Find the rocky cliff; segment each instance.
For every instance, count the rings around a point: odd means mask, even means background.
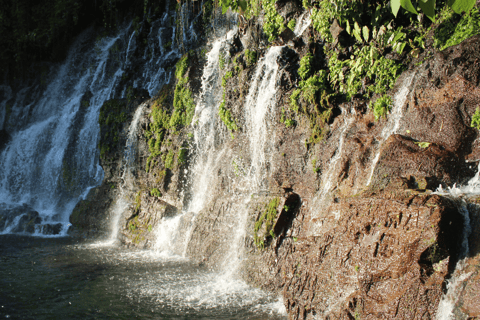
[[[268,17],[262,14],[249,20],[240,19],[240,29],[228,25],[221,36],[190,42],[188,51],[176,63],[175,78],[152,97],[140,88],[132,89],[127,99],[110,100],[102,107],[103,117],[125,115],[123,119],[101,122],[101,164],[105,172],[103,183],[78,204],[70,219],[76,230],[98,235],[99,230],[105,231],[120,210],[119,239],[126,245],[159,248],[158,239],[167,232],[166,222],[175,223],[176,236],[161,244],[200,263],[218,269],[241,263],[240,274],[252,284],[283,295],[289,317],[293,319],[433,319],[446,302],[444,297],[452,277],[463,279],[451,304],[457,319],[480,317],[478,282],[478,212],[476,199],[433,192],[440,186],[464,185],[475,175],[480,149],[478,130],[471,125],[480,100],[480,36],[475,36],[442,51],[427,43],[423,53],[406,55],[390,51],[391,61],[404,64],[390,89],[388,83],[380,92],[373,88],[382,76],[365,75],[359,82],[358,94],[351,95],[339,85],[321,85],[322,71],[334,72],[331,61],[338,56],[352,53],[354,40],[336,20],[331,29],[332,43],[324,42],[299,4],[291,2],[276,3],[276,10],[286,21],[295,19],[302,28],[281,33],[272,43],[262,27]],[[126,161],[125,148],[133,134],[136,140],[132,159]],[[391,100],[383,110],[375,103],[386,96]],[[317,87],[309,99],[308,83],[311,78]],[[304,67],[308,58],[312,70],[307,72]],[[131,124],[135,116],[139,117],[132,131]],[[348,69],[344,64],[342,73],[347,77]]]

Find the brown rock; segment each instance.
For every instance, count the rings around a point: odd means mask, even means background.
[[[307,319],[313,316],[321,318],[348,319],[357,315],[364,319],[390,318],[407,319],[433,318],[439,301],[442,295],[445,278],[453,269],[458,253],[457,243],[462,230],[462,219],[453,202],[438,196],[414,196],[404,200],[398,199],[386,200],[379,197],[352,199],[346,199],[330,206],[324,215],[311,223],[317,225],[315,236],[300,238],[292,244],[291,253],[280,257],[285,259],[285,263],[279,267],[287,310],[293,319]]]

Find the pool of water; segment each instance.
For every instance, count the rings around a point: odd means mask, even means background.
[[[89,244],[70,238],[41,238],[13,235],[1,235],[0,243],[0,318],[23,319],[129,319],[133,318],[148,319],[286,319],[283,304],[278,298],[248,285],[225,274],[219,274],[198,266],[181,257],[163,255],[155,251],[143,250],[133,250],[97,243]]]

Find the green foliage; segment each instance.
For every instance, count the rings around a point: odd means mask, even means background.
[[[165,158],[165,168],[170,169],[172,169],[174,164],[175,153],[171,150],[169,150],[169,151]]]
[[[159,189],[157,188],[152,188],[150,192],[150,195],[154,197],[162,197],[162,195]]]
[[[471,123],[471,127],[476,128],[478,130],[480,130],[480,108],[477,107],[475,112],[472,116]]]
[[[179,150],[177,160],[178,158],[178,163],[179,165],[185,163],[187,158],[188,150],[189,149],[184,148],[180,148]]]
[[[225,67],[226,62],[225,55],[223,52],[220,52],[219,57],[219,66],[222,71]]]
[[[238,126],[236,125],[235,120],[234,120],[230,110],[225,107],[225,97],[219,107],[219,114],[220,118],[230,131],[234,131],[238,130]],[[233,139],[233,135],[232,133],[232,137]]]
[[[271,42],[275,40],[281,32],[285,29],[283,17],[279,15],[277,11],[275,6],[276,0],[262,0],[262,6],[264,10],[265,14],[265,20],[263,26],[264,33],[268,36],[268,40]]]
[[[338,88],[340,92],[346,94],[347,100],[349,100],[355,95],[359,93],[362,88],[362,79],[369,79],[371,84],[365,87],[366,94],[376,93],[380,94],[393,87],[397,78],[405,67],[400,63],[390,59],[380,56],[378,50],[373,46],[364,46],[356,49],[350,59],[340,60],[337,53],[332,52],[329,60],[330,76],[331,83],[334,88]]]
[[[318,167],[317,166],[317,160],[318,159],[314,158],[312,160],[312,168],[314,173],[318,173],[322,170]]]
[[[316,98],[317,93],[322,90],[323,91],[327,90],[326,85],[327,75],[325,70],[320,70],[319,73],[309,78],[301,84],[302,95],[306,102],[311,104],[315,104]]]
[[[153,103],[152,108],[151,117],[152,121],[149,126],[145,132],[145,137],[147,138],[150,154],[147,159],[146,170],[148,172],[150,168],[152,160],[161,154],[161,147],[167,131],[170,127],[170,115],[167,109],[165,108],[164,103],[167,98],[168,94],[169,87],[167,85],[160,93],[160,97]]]
[[[256,63],[257,57],[257,52],[253,50],[246,49],[245,52],[245,58],[246,64],[247,66],[251,66]]]
[[[288,23],[287,26],[290,30],[294,31],[296,25],[296,21],[295,19],[291,19]]]
[[[302,89],[295,89],[291,95],[290,98],[290,107],[293,111],[298,112],[299,107],[298,103],[298,99],[302,91],[300,90]]]
[[[226,84],[228,80],[229,79],[233,77],[233,72],[231,71],[227,71],[229,72],[226,72],[222,79],[222,83],[221,83],[223,88],[227,87],[226,86]]]
[[[181,80],[184,76],[188,68],[188,55],[185,55],[177,62],[176,67],[175,75],[177,80]]]
[[[112,99],[105,102],[102,106],[100,110],[99,120],[98,120],[101,130],[101,136],[99,146],[101,158],[105,158],[109,152],[113,151],[118,145],[120,137],[119,134],[121,132],[123,125],[128,119],[127,107],[124,101],[116,99]]]
[[[430,142],[413,142],[416,144],[420,147],[424,149],[428,148],[431,144]]]
[[[304,80],[310,75],[311,75],[311,65],[313,61],[313,56],[311,53],[307,53],[304,57],[301,58],[300,62],[300,66],[298,70],[298,73],[301,79]]]
[[[390,0],[391,8],[394,15],[397,16],[400,6],[409,12],[414,14],[418,14],[416,8],[421,8],[424,14],[433,21],[435,20],[435,14],[436,0],[419,0],[413,3],[409,0]],[[469,12],[474,6],[477,0],[450,0],[445,3],[454,10],[456,13],[460,14],[464,12]]]
[[[230,132],[232,139],[234,138],[232,131],[234,131],[238,130],[238,127],[232,115],[230,110],[226,108],[226,98],[225,93],[227,82],[229,79],[233,77],[233,71],[230,71],[226,72],[222,79],[222,86],[223,90],[222,101],[219,107],[218,113],[219,113],[220,118],[222,121],[227,127]],[[236,59],[234,61],[236,64]]]
[[[386,117],[387,113],[391,110],[392,104],[393,103],[391,97],[387,95],[385,95],[376,100],[373,106],[373,110],[375,118],[375,120],[379,120],[382,117]]]
[[[137,195],[136,193],[135,202],[135,210],[137,213],[140,209],[141,205],[141,191],[138,191]]]
[[[174,99],[173,104],[174,108],[169,124],[170,127],[175,129],[182,126],[186,126],[190,124],[193,118],[194,114],[195,106],[191,90],[187,87],[188,77],[184,77],[188,67],[188,53],[178,61],[176,66],[176,70],[175,74],[177,79],[177,84],[174,91]]]
[[[327,42],[333,42],[333,38],[330,31],[330,26],[335,18],[341,25],[349,21],[349,23],[354,24],[355,22],[360,23],[361,19],[360,14],[366,11],[361,0],[346,1],[338,0],[322,0],[311,9],[311,15],[312,25],[317,32],[319,32],[323,39]],[[309,0],[303,0],[303,4],[305,8],[310,8],[312,5]]]
[[[480,14],[478,6],[474,8],[463,15],[460,18],[449,8],[443,12],[442,20],[444,20],[435,31],[434,42],[434,46],[443,50],[451,46],[457,45],[464,40],[480,33]]]
[[[273,229],[274,225],[277,215],[277,210],[280,200],[278,197],[274,197],[266,206],[265,209],[259,219],[255,222],[254,229],[254,242],[258,249],[265,249],[265,243],[268,239],[266,237],[270,236],[275,239],[275,235]],[[265,232],[262,239],[258,234],[263,225]]]

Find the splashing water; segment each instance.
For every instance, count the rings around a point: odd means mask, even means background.
[[[284,47],[279,46],[270,48],[262,59],[259,61],[252,84],[249,90],[245,105],[245,116],[248,136],[250,144],[251,163],[248,175],[252,181],[251,187],[256,191],[261,188],[265,180],[267,173],[267,163],[270,162],[268,156],[272,156],[274,138],[273,133],[269,128],[269,124],[274,122],[267,118],[272,115],[275,106],[276,94],[276,79],[278,71],[277,59]]]
[[[299,21],[296,25],[294,29],[294,33],[297,37],[302,35],[307,28],[311,25],[311,12],[309,11],[304,11],[297,21]]]

